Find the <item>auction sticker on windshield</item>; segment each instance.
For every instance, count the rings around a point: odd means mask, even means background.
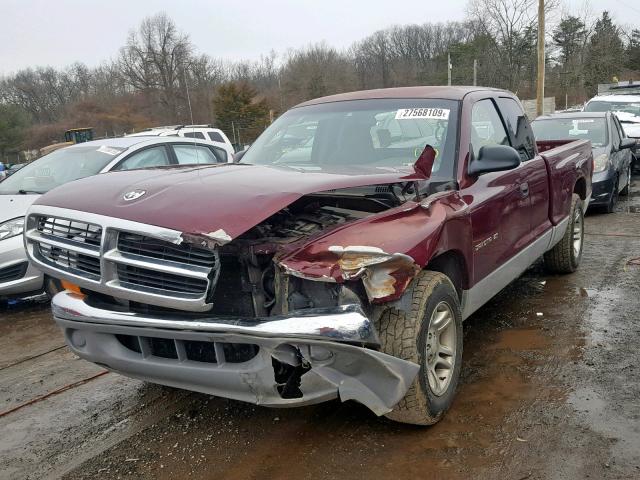
[[[395,119],[431,119],[448,120],[450,111],[449,109],[435,108],[407,108],[405,109],[399,109],[396,114]]]
[[[123,150],[121,149],[110,147],[105,145],[101,145],[97,150],[99,152],[114,156],[118,154]]]

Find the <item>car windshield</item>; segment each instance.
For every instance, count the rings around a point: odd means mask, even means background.
[[[601,147],[607,144],[608,139],[605,118],[570,118],[540,119],[532,122],[532,127],[534,131],[536,139],[541,140],[587,139],[591,141],[593,147]]]
[[[0,194],[37,193],[45,193],[58,186],[74,180],[97,174],[124,149],[102,145],[76,146],[61,149],[51,153],[25,166],[0,183]]]
[[[333,170],[351,170],[355,167],[377,170],[385,170],[411,167],[427,145],[431,145],[437,153],[433,168],[433,177],[453,178],[458,110],[458,101],[434,99],[377,99],[334,102],[295,108],[284,114],[261,135],[243,157],[241,163],[289,167],[310,172],[328,169]]]
[[[640,102],[633,102],[617,101],[613,102],[607,101],[601,101],[590,101],[585,107],[584,111],[589,112],[605,112],[610,111],[615,112],[621,123],[640,123]]]

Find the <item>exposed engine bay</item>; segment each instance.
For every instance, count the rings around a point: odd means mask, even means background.
[[[278,266],[278,257],[340,226],[398,206],[410,199],[415,198],[415,186],[411,183],[352,188],[319,193],[303,197],[265,220],[229,243],[219,248],[221,268],[217,284],[211,293],[212,313],[246,317],[260,317],[283,314],[300,309],[330,307],[345,304],[360,304],[366,307],[366,295],[359,282],[352,282],[347,286],[330,281],[314,281],[297,277]]]

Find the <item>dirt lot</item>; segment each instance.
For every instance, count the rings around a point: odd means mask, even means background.
[[[353,403],[332,403],[292,410],[274,410],[148,384],[122,377],[75,358],[63,345],[62,336],[52,322],[46,302],[38,299],[15,304],[0,313],[0,478],[220,478],[239,479],[260,478],[311,479],[334,478],[492,478],[529,479],[640,478],[640,236],[640,193],[640,182],[636,178],[631,198],[621,202],[616,214],[592,214],[587,217],[585,254],[579,273],[567,276],[547,276],[538,264],[466,322],[463,380],[453,407],[444,420],[432,428],[405,427],[373,416],[367,409]],[[38,401],[6,413],[34,399]]]

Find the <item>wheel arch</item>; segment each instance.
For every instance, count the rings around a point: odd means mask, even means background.
[[[454,286],[460,300],[461,299],[463,290],[468,289],[469,281],[468,269],[464,255],[458,250],[449,250],[436,255],[426,263],[425,270],[435,271],[444,274],[450,279]]]
[[[582,201],[586,200],[587,196],[587,186],[586,181],[584,177],[579,177],[576,181],[575,185],[574,186],[573,193],[578,194]]]

